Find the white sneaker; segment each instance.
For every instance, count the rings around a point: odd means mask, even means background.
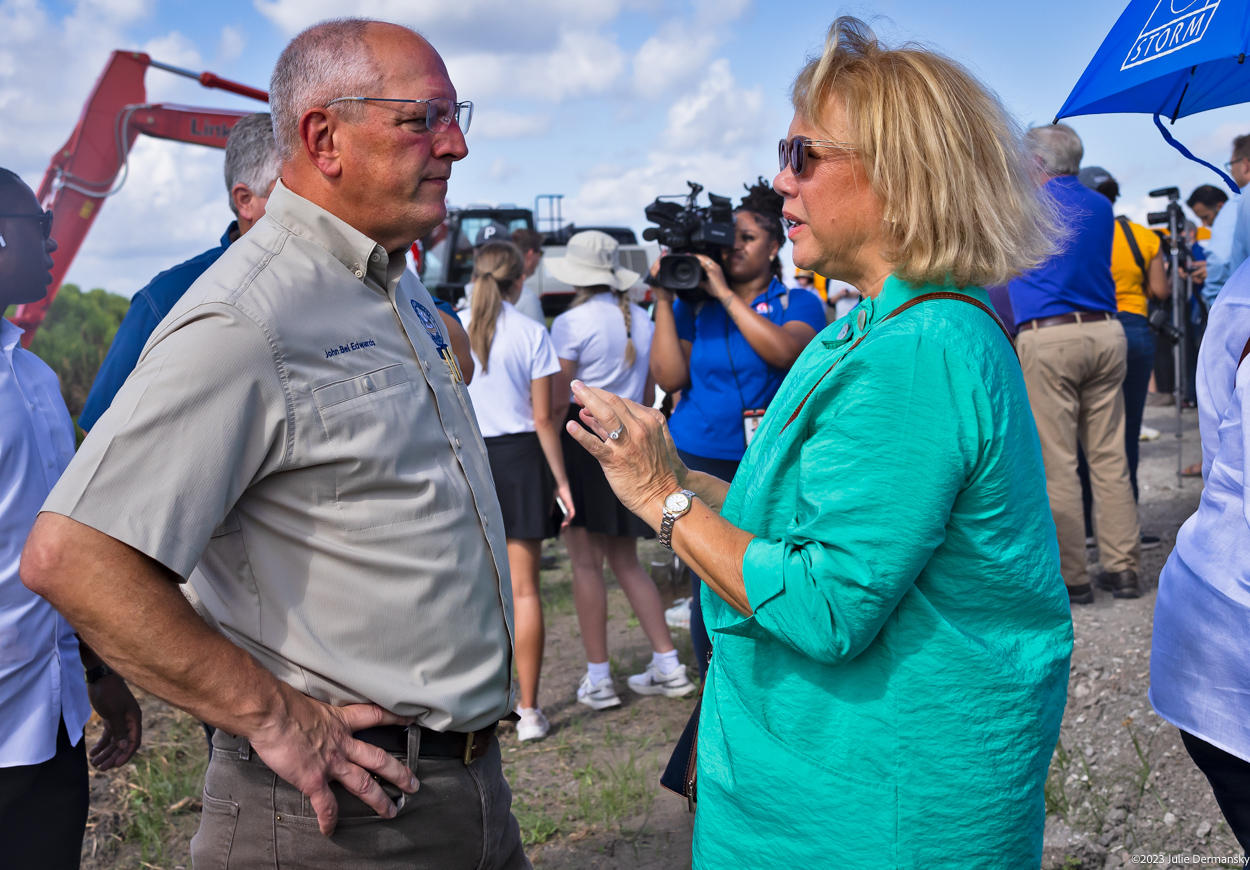
[[[666,622],[670,628],[690,630],[691,608],[691,598],[681,598],[675,600],[673,606],[665,611]]]
[[[680,665],[670,673],[661,673],[655,664],[651,662],[644,673],[628,677],[629,688],[638,694],[647,695],[662,694],[671,698],[683,697],[695,691],[696,686],[688,679],[686,665]]]
[[[539,740],[545,738],[549,732],[551,726],[540,708],[535,708],[530,712],[520,714],[520,718],[515,724],[517,735],[519,741]]]
[[[621,705],[621,701],[616,691],[612,679],[608,677],[596,683],[591,683],[590,676],[587,672],[583,677],[577,691],[577,701],[596,710],[601,710]]]

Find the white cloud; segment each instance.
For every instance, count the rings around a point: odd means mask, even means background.
[[[771,167],[760,160],[761,147],[769,137],[770,119],[760,88],[739,89],[726,59],[712,62],[704,79],[694,92],[678,98],[668,110],[668,126],[660,135],[645,164],[633,167],[603,165],[590,174],[569,203],[578,223],[638,224],[642,209],[659,195],[681,194],[687,191],[686,180],[698,182],[708,191],[739,199],[743,184],[762,174],[770,178]]]
[[[489,179],[493,182],[502,184],[515,178],[523,173],[523,168],[506,160],[503,156],[494,159],[491,164],[486,174]]]
[[[241,56],[247,44],[246,36],[240,28],[232,26],[224,26],[220,34],[216,51],[217,63],[228,63]]]
[[[459,95],[470,100],[493,96],[523,98],[556,103],[572,98],[604,92],[620,78],[626,67],[626,55],[612,39],[596,32],[566,30],[560,33],[557,44],[545,53],[498,53],[444,54],[450,75]]]
[[[69,137],[114,47],[137,45],[130,28],[143,23],[153,8],[150,0],[80,0],[64,14],[55,14],[52,7],[33,0],[0,0],[0,145],[1,161],[37,187],[52,155]],[[130,177],[120,193],[106,201],[65,280],[130,295],[159,272],[203,250],[219,238],[229,219],[221,177],[222,152],[175,143],[139,138],[132,152]],[[200,69],[200,53],[195,43],[181,33],[172,32],[149,41],[143,48],[160,61]],[[195,85],[162,73],[147,77],[147,99],[154,101],[184,94]]]
[[[538,136],[547,132],[551,119],[550,114],[524,114],[492,109],[482,109],[476,106],[469,134],[474,138],[491,139],[514,139]]]
[[[696,91],[677,100],[668,110],[668,126],[664,133],[664,140],[668,147],[677,150],[733,150],[762,141],[764,114],[763,91],[758,87],[748,90],[739,88],[730,70],[729,60],[723,58],[714,61]]]
[[[624,7],[622,0],[463,0],[453,3],[416,3],[411,0],[359,0],[350,4],[337,0],[255,0],[256,9],[289,35],[326,18],[349,15],[386,20],[411,26],[423,33],[443,55],[458,91],[466,99],[482,99],[489,96],[521,97],[555,102],[607,90],[626,70],[626,57],[614,37],[600,32],[616,20]]]
[[[657,32],[645,41],[633,58],[633,86],[640,96],[647,97],[670,93],[692,84],[705,69],[713,52],[729,36],[729,26],[749,8],[751,0],[697,0],[693,17],[674,18],[662,23]]]

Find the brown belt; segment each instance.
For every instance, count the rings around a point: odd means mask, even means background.
[[[1066,314],[1030,320],[1025,322],[1021,327],[1036,329],[1052,326],[1088,322],[1100,322],[1114,319],[1115,315],[1109,312],[1101,311],[1094,312],[1086,311],[1079,311]]]

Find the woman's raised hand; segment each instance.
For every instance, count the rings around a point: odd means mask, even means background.
[[[703,254],[695,254],[707,275],[705,285],[710,295],[723,304],[734,295],[726,280],[721,265],[711,258]]]
[[[683,487],[687,469],[678,457],[662,413],[603,390],[587,386],[580,381],[573,381],[572,390],[581,407],[580,417],[592,431],[588,431],[570,420],[567,426],[569,433],[599,461],[616,495],[627,508],[645,519],[660,509],[664,498]]]

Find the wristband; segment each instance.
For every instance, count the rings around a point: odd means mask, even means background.
[[[93,684],[103,678],[115,673],[107,664],[103,663],[94,667],[85,670],[85,679],[87,684]]]

